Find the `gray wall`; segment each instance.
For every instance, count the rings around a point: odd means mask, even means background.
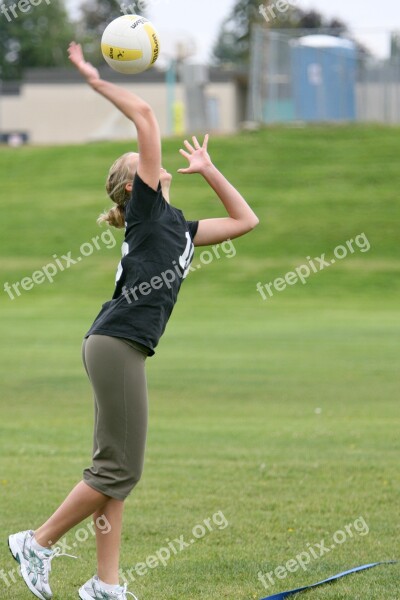
[[[3,95],[0,99],[0,122],[2,132],[10,132],[14,130],[28,132],[31,144],[50,144],[81,143],[101,139],[128,139],[136,137],[135,127],[108,102],[92,90],[83,82],[71,80],[62,81],[60,77],[51,79],[44,73],[42,78],[38,76],[29,78],[20,86],[20,93]],[[212,131],[224,134],[234,133],[239,127],[239,98],[236,80],[214,81],[211,77],[211,83],[206,84],[205,89],[206,98],[211,100],[214,127]],[[169,135],[167,89],[163,78],[158,77],[158,81],[139,81],[134,84],[123,82],[123,87],[136,93],[152,105],[155,111],[160,124],[161,134],[165,136]],[[185,104],[185,93],[182,83],[176,83],[175,99]],[[187,130],[187,122],[185,134],[193,133]],[[215,123],[215,114],[219,117]]]

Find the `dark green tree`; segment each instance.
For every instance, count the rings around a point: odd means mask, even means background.
[[[14,4],[14,14],[10,9],[2,10],[0,17],[0,60],[1,76],[3,80],[20,80],[25,68],[63,66],[68,64],[67,48],[69,42],[73,37],[73,27],[69,19],[63,0],[53,0],[48,4],[44,2],[36,6],[31,6],[28,12],[22,12],[18,9],[18,5]],[[5,9],[8,6],[2,3]]]
[[[319,29],[323,27],[324,23],[322,15],[318,12],[314,10],[302,14],[299,20],[299,27],[306,29]]]
[[[259,24],[269,28],[280,29],[323,29],[327,32],[331,32],[337,35],[341,35],[347,31],[346,25],[337,19],[327,20],[317,11],[305,11],[287,3],[287,10],[279,11],[275,3],[260,4],[260,0],[237,0],[231,12],[223,23],[213,50],[213,61],[218,64],[233,64],[237,66],[245,66],[249,63],[251,32],[253,24]]]
[[[263,17],[259,11],[260,0],[237,0],[231,12],[223,23],[220,32],[213,50],[213,57],[215,61],[220,64],[227,63],[240,64],[247,63],[249,55],[250,37],[250,33],[252,25],[263,21]]]

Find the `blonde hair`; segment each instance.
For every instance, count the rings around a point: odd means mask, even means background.
[[[101,214],[97,220],[98,225],[105,222],[114,227],[121,228],[125,228],[125,220],[124,209],[131,196],[131,192],[126,189],[126,185],[133,180],[137,167],[135,162],[129,160],[136,153],[129,152],[118,158],[111,167],[108,174],[106,182],[106,190],[109,196],[116,206]]]

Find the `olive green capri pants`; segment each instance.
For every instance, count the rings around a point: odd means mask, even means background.
[[[115,499],[124,500],[128,496],[140,479],[143,470],[148,418],[148,408],[147,385],[145,369],[146,354],[121,338],[104,335],[91,335],[84,339],[82,347],[82,359],[94,393],[94,418],[93,459],[92,466],[83,470],[83,479],[89,486],[102,493]]]

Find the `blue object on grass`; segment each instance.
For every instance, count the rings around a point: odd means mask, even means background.
[[[264,598],[261,600],[283,600],[294,594],[316,587],[343,577],[356,572],[372,568],[373,567],[384,564],[395,564],[399,561],[382,561],[384,562],[379,562],[363,565],[338,574],[329,578],[314,584],[279,593]]]

